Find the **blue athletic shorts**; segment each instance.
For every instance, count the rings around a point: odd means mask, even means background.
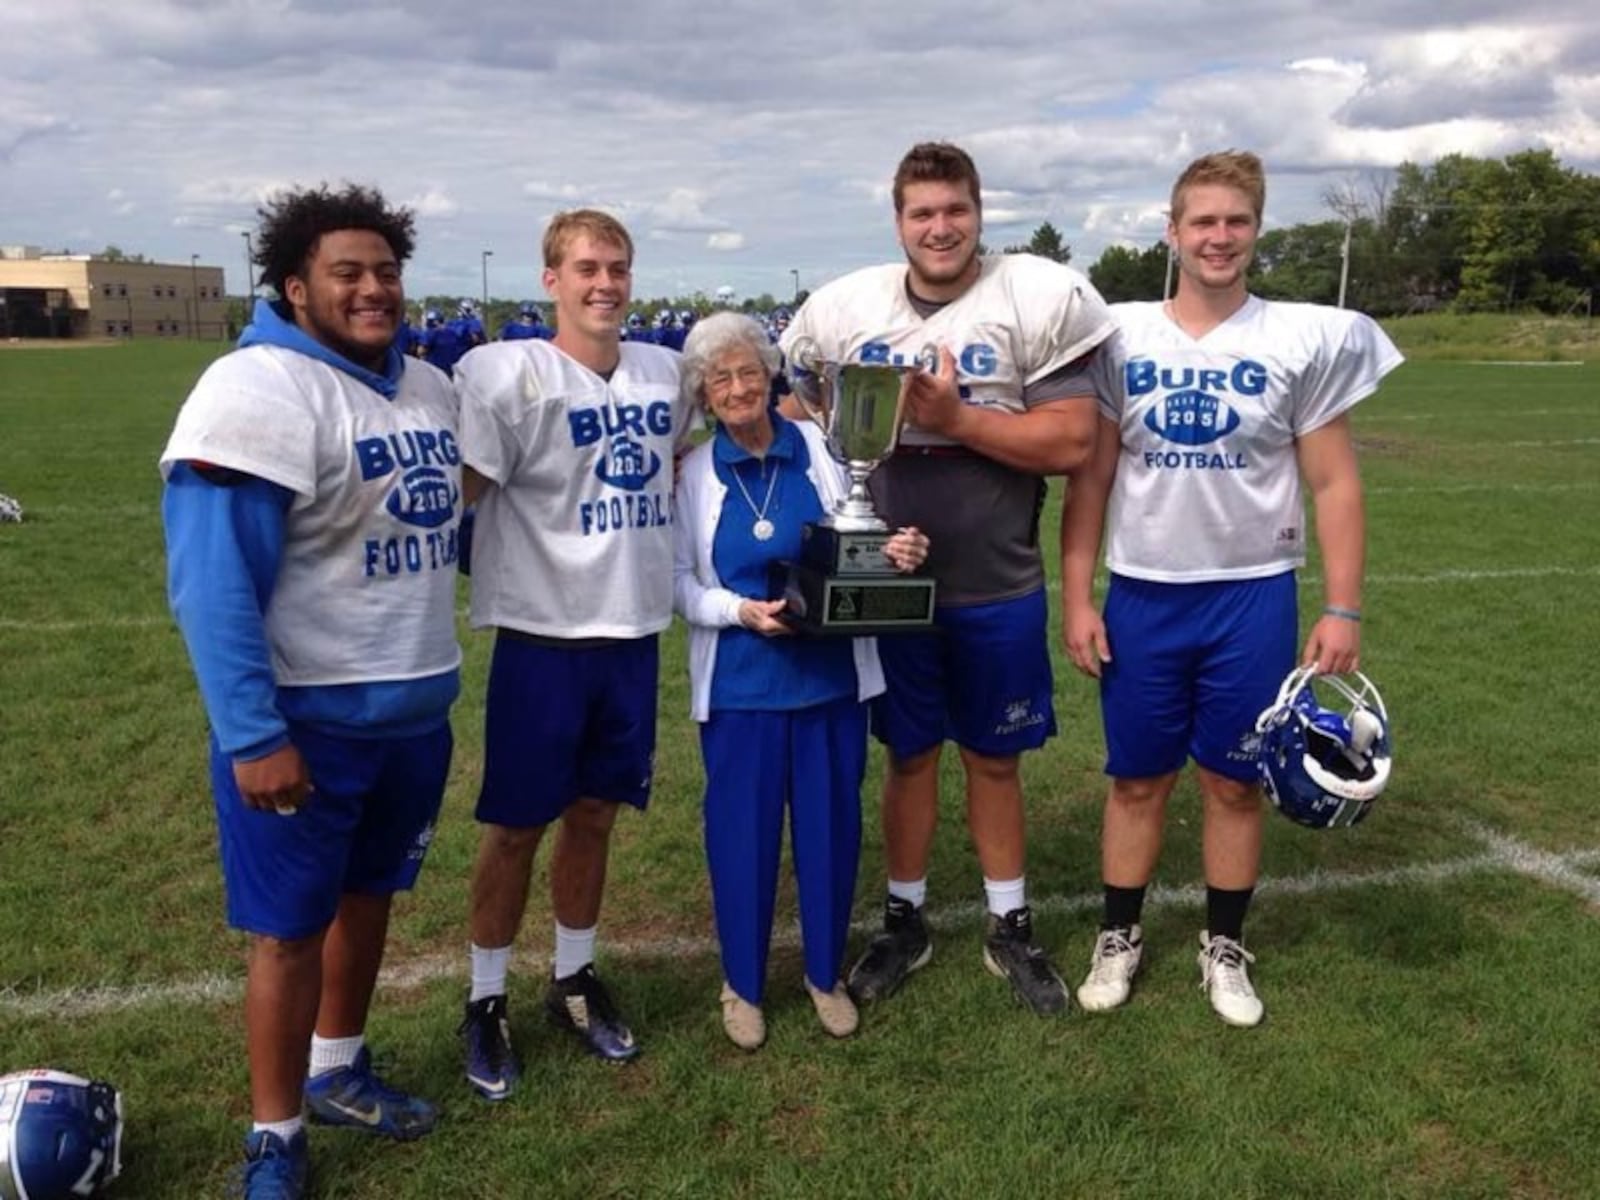
[[[648,804],[655,743],[659,658],[657,636],[573,648],[532,641],[502,631],[495,642],[487,691],[484,777],[475,813],[479,822],[519,828],[548,825],[581,797],[628,804],[643,810]]]
[[[331,736],[291,722],[289,737],[307,763],[314,791],[294,815],[247,808],[237,788],[230,758],[212,741],[210,762],[229,925],[248,932],[286,939],[304,938],[323,930],[332,920],[344,893],[387,894],[411,889],[419,874],[440,807],[452,751],[452,736],[448,723],[426,734],[374,739]]]
[[[1042,745],[1056,730],[1052,696],[1053,680],[1047,641],[1047,605],[1043,588],[1024,596],[982,605],[937,608],[933,634],[894,634],[877,639],[888,690],[872,702],[872,732],[899,759],[911,758],[949,739],[970,750],[991,757],[1009,757]]]
[[[1103,611],[1113,660],[1102,671],[1101,702],[1108,752],[1106,774],[1116,778],[1147,778],[1178,771],[1190,757],[1215,774],[1246,782],[1256,779],[1253,728],[1259,713],[1270,704],[1295,660],[1297,632],[1296,582],[1292,571],[1264,579],[1192,583],[1160,583],[1113,575]]]

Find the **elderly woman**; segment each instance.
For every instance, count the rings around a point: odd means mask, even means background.
[[[754,1051],[766,1038],[762,1004],[786,805],[789,815],[804,951],[806,986],[825,1031],[838,1038],[855,1032],[859,1016],[840,979],[856,878],[861,831],[860,791],[866,760],[867,699],[884,689],[873,639],[795,637],[783,618],[784,601],[766,599],[768,563],[799,556],[803,524],[820,519],[849,487],[845,472],[827,454],[820,432],[808,421],[789,421],[769,407],[769,383],[779,359],[760,324],[741,315],[721,312],[696,324],[684,347],[681,375],[683,395],[715,419],[715,435],[684,459],[676,497],[675,604],[690,626],[691,716],[700,723],[706,786],[703,823],[725,982],[721,995],[724,1029],[737,1046]],[[915,570],[926,558],[927,538],[912,528],[891,536],[885,554],[902,571]]]

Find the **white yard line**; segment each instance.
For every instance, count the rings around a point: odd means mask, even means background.
[[[1485,852],[1441,861],[1363,872],[1313,870],[1303,875],[1262,879],[1256,891],[1264,897],[1317,895],[1370,888],[1439,885],[1467,875],[1507,870],[1568,890],[1600,905],[1600,878],[1585,875],[1580,868],[1600,863],[1600,850],[1581,849],[1557,853],[1541,851],[1484,827],[1472,825],[1467,830],[1486,845]],[[240,976],[216,973],[165,983],[24,990],[13,988],[0,990],[0,1016],[66,1019],[154,1008],[233,1003],[243,994]],[[607,959],[673,961],[715,957],[718,945],[709,935],[610,942],[602,936],[602,953]],[[464,953],[429,955],[385,968],[379,983],[387,991],[413,991],[450,978],[466,979],[467,965]],[[1202,885],[1168,886],[1157,884],[1150,889],[1147,906],[1190,909],[1204,907],[1206,891]],[[1035,897],[1032,909],[1039,914],[1069,914],[1097,911],[1103,899],[1098,891],[1071,895]],[[928,923],[936,929],[966,928],[976,923],[985,912],[982,903],[963,903],[929,912]],[[530,975],[542,974],[547,964],[543,956],[520,952],[519,963]],[[773,945],[788,948],[800,945],[798,929],[791,926],[774,932]],[[876,912],[853,925],[858,934],[876,931],[879,919]]]
[[[1592,904],[1600,905],[1600,878],[1577,869],[1593,862],[1573,855],[1558,854],[1538,849],[1508,835],[1474,822],[1462,822],[1463,828],[1486,845],[1492,857],[1504,868],[1546,884],[1574,893]]]
[[[86,618],[77,620],[41,621],[7,618],[0,618],[0,632],[9,631],[37,633],[69,633],[111,628],[146,628],[160,626],[170,627],[173,633],[177,632],[176,625],[171,615],[148,615],[143,616],[109,617]],[[456,610],[457,618],[466,618],[470,611],[464,606]]]
[[[0,631],[12,630],[20,632],[49,633],[70,633],[96,629],[119,628],[145,628],[164,625],[173,626],[172,618],[166,615],[156,616],[109,617],[87,618],[82,620],[36,621],[20,619],[0,618]]]
[[[1358,438],[1361,430],[1373,425],[1395,422],[1415,422],[1419,421],[1504,418],[1513,421],[1532,416],[1594,416],[1598,410],[1592,407],[1584,408],[1559,408],[1525,409],[1508,406],[1492,411],[1459,410],[1446,413],[1392,413],[1380,411],[1362,415],[1356,427],[1356,434]]]
[[[1600,574],[1600,566],[1571,567],[1550,565],[1507,568],[1469,569],[1448,569],[1425,573],[1374,573],[1366,576],[1366,583],[1380,585],[1438,585],[1500,580],[1558,577],[1591,577]],[[167,625],[177,632],[170,616],[144,616],[110,617],[60,621],[35,621],[22,619],[0,618],[0,632],[12,631],[27,633],[70,633],[111,628],[144,628]],[[1047,584],[1048,591],[1059,591],[1059,580],[1051,578]],[[1317,587],[1317,580],[1306,575],[1305,582],[1308,587]],[[457,609],[457,618],[467,618],[469,609]],[[1097,584],[1103,587],[1105,579],[1103,572],[1097,575]]]
[[[1490,483],[1423,485],[1377,486],[1365,487],[1364,491],[1367,496],[1416,494],[1523,493],[1552,493],[1593,490],[1600,486],[1597,482],[1582,481],[1538,484],[1500,484]]]
[[[1385,585],[1429,585],[1515,579],[1547,578],[1556,576],[1588,577],[1600,574],[1600,566],[1572,567],[1544,566],[1539,567],[1505,568],[1477,570],[1453,569],[1429,573],[1407,574],[1392,574],[1378,573],[1366,575],[1366,583]]]

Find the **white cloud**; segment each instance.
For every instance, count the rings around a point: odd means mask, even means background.
[[[555,201],[563,203],[577,204],[588,194],[586,190],[571,184],[553,184],[543,181],[530,181],[523,184],[521,190],[523,195],[531,199]]]
[[[441,188],[433,187],[404,201],[405,206],[411,208],[419,218],[428,218],[447,219],[457,216],[461,210],[460,204]]]
[[[694,188],[680,187],[672,189],[662,201],[641,206],[641,215],[656,230],[674,233],[683,232],[692,233],[723,230],[729,225],[727,221],[708,215],[703,209],[708,193]]]
[[[180,186],[176,199],[179,205],[203,207],[258,205],[291,185],[287,179],[251,179],[215,177],[185,182]]]
[[[1341,5],[1239,0],[1224,21],[1202,0],[1134,0],[1083,15],[1065,32],[1058,5],[1017,6],[1002,0],[926,0],[914,10],[829,0],[798,6],[727,0],[725,35],[705,25],[703,0],[659,0],[647,6],[542,6],[536,22],[518,0],[479,0],[470,18],[433,0],[398,0],[384,13],[331,0],[156,0],[110,8],[93,0],[56,0],[7,12],[7,71],[0,78],[0,160],[6,172],[6,240],[61,245],[84,223],[114,222],[115,240],[131,252],[234,262],[257,205],[286,183],[373,182],[424,216],[407,282],[413,291],[478,291],[477,247],[496,246],[495,274],[536,279],[539,223],[553,210],[589,204],[617,214],[641,242],[635,285],[644,294],[730,284],[742,294],[789,294],[794,269],[811,288],[852,267],[897,258],[888,185],[898,158],[915,140],[955,139],[977,157],[994,244],[1015,241],[1049,218],[1085,264],[1113,241],[1157,238],[1171,178],[1195,154],[1230,145],[1258,150],[1270,168],[1269,217],[1276,223],[1322,218],[1321,190],[1349,173],[1459,152],[1494,156],[1527,146],[1550,146],[1571,167],[1600,171],[1600,38],[1587,0],[1548,0],[1516,10],[1497,0],[1350,0]],[[964,44],[956,31],[980,29],[982,46]]]

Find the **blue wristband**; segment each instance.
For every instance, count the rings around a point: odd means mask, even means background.
[[[1321,612],[1325,615],[1360,623],[1362,614],[1359,609],[1355,609],[1331,605],[1326,605]]]

